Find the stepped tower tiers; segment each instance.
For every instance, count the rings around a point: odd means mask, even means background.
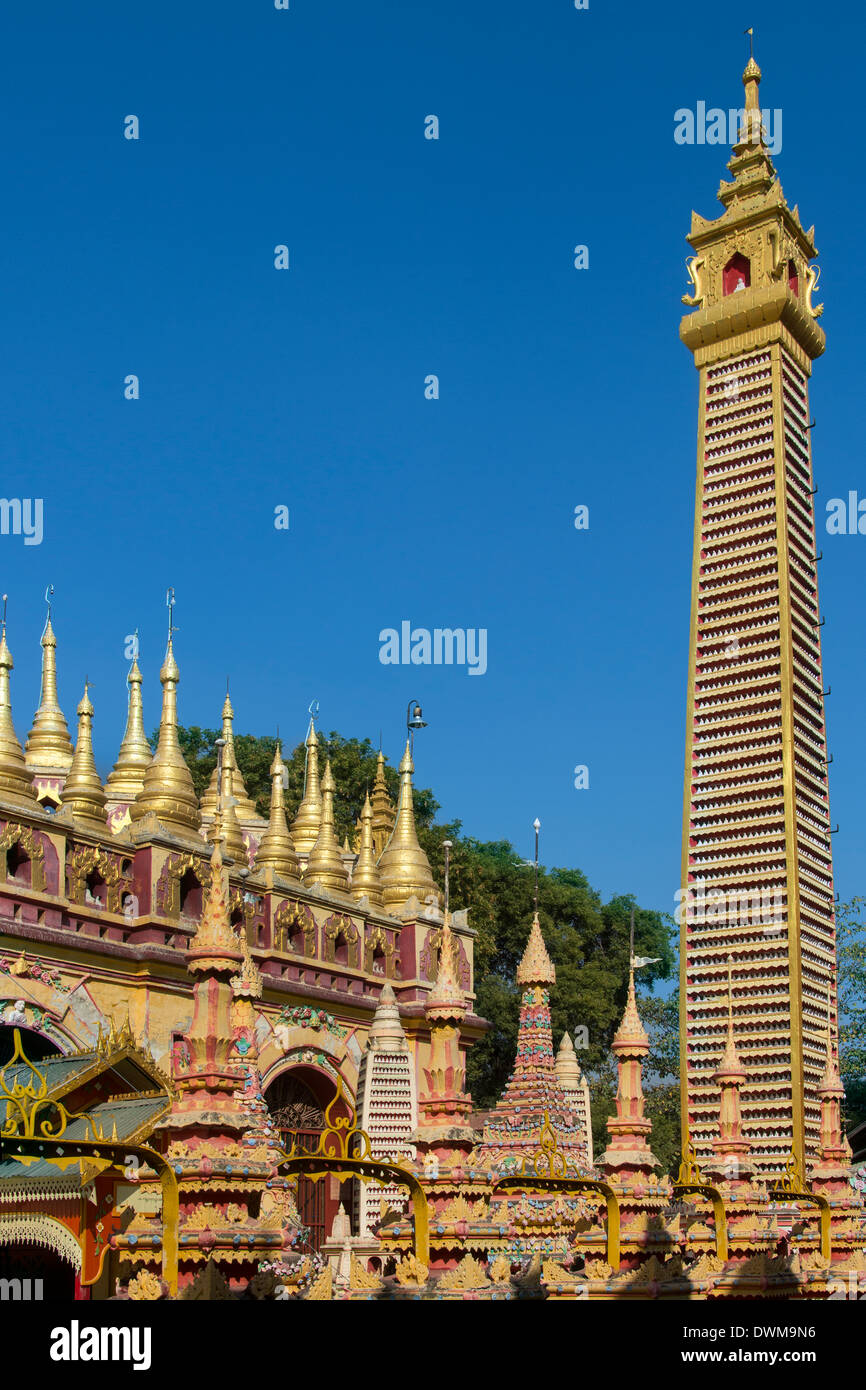
[[[396,997],[389,982],[383,986],[371,1025],[359,1073],[357,1103],[360,1126],[370,1137],[372,1152],[402,1159],[414,1159],[415,1151],[412,1136],[417,1124],[417,1104],[412,1056],[401,1022]],[[359,1183],[357,1198],[357,1230],[362,1237],[371,1234],[380,1222],[382,1201],[395,1210],[401,1210],[406,1204],[406,1190],[398,1187]]]
[[[748,1075],[742,1098],[743,1128],[759,1172],[780,1171],[793,1152],[802,1173],[818,1149],[819,1089],[823,1067],[823,999],[833,983],[835,932],[808,393],[811,364],[826,344],[812,297],[817,280],[814,238],[786,202],[767,150],[759,109],[760,70],[752,58],[744,72],[745,104],[739,137],[718,195],[725,211],[713,221],[692,213],[689,312],[681,321],[680,336],[692,352],[700,377],[697,486],[685,772],[681,922],[682,1123],[700,1161],[710,1156],[720,1096],[719,1060],[725,1046],[726,956],[733,954],[734,1033]]]
[[[537,913],[533,917],[527,944],[517,971],[517,980],[522,989],[517,1050],[513,1071],[500,1099],[484,1126],[481,1148],[486,1160],[492,1159],[503,1167],[513,1166],[520,1160],[531,1156],[538,1150],[542,1130],[547,1119],[570,1170],[576,1172],[589,1166],[589,1148],[587,1140],[588,1105],[582,1123],[572,1106],[570,1097],[561,1085],[554,1056],[548,991],[555,982],[555,969],[546,950]]]
[[[306,749],[304,794],[291,827],[293,842],[297,853],[304,864],[318,838],[322,812],[322,796],[318,768],[318,740],[312,715],[305,743]]]
[[[153,814],[169,833],[190,842],[193,837],[200,843],[199,831],[201,819],[191,774],[182,754],[177,733],[177,686],[181,677],[174,657],[172,637],[170,632],[163,666],[160,671],[160,682],[164,688],[157,749],[145,773],[143,788],[129,809],[132,823],[141,821],[145,816]]]
[[[85,683],[84,695],[77,708],[78,724],[77,742],[71,766],[60,797],[62,811],[70,813],[78,825],[96,834],[103,834],[106,829],[106,796],[96,769],[92,744],[92,729],[94,709],[88,693],[89,684]]]
[[[40,701],[25,747],[25,763],[32,776],[38,800],[56,805],[66,777],[72,764],[73,750],[67,723],[59,704],[57,689],[56,656],[56,638],[51,621],[50,602],[45,627],[41,638],[42,658]]]
[[[371,815],[372,843],[375,859],[378,860],[385,848],[392,833],[395,817],[395,810],[388,791],[385,776],[385,754],[380,750],[377,756],[377,768],[372,790],[371,805]],[[362,818],[358,817],[354,846],[357,853],[360,849],[363,829]]]
[[[567,1032],[562,1038],[559,1049],[556,1055],[555,1067],[558,1084],[565,1095],[567,1105],[577,1117],[583,1132],[586,1152],[586,1162],[589,1167],[593,1165],[593,1149],[591,1115],[591,1100],[588,1082],[580,1067],[571,1037]]]
[[[143,789],[145,774],[153,755],[144,730],[142,692],[142,676],[136,659],[134,657],[127,677],[128,691],[128,709],[126,727],[116,763],[106,782],[107,808],[111,830],[118,830],[129,824],[131,804]]]

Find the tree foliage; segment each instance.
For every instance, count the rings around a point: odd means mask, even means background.
[[[851,902],[839,906],[836,913],[839,1017],[839,1052],[841,1077],[846,1091],[846,1119],[849,1129],[866,1120],[866,925],[863,914],[866,900],[856,896]]]

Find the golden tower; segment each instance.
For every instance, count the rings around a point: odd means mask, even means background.
[[[96,769],[92,744],[92,729],[94,708],[89,698],[88,685],[85,681],[84,694],[77,708],[78,724],[77,739],[73,760],[60,797],[62,810],[70,810],[76,822],[92,832],[102,833],[106,832],[106,796]]]
[[[322,812],[322,795],[320,785],[318,767],[318,741],[313,717],[311,717],[306,742],[306,758],[304,794],[291,828],[293,842],[297,853],[305,856],[310,854],[318,838]]]
[[[305,881],[310,884],[318,883],[327,890],[348,891],[348,874],[342,858],[334,827],[334,802],[335,784],[329,759],[327,760],[322,781],[322,807],[319,833],[315,845],[310,852],[304,875]]]
[[[428,896],[438,895],[428,859],[418,840],[414,816],[412,775],[414,770],[410,743],[408,739],[400,766],[400,788],[395,822],[390,839],[379,860],[379,867],[385,909],[390,912],[402,910],[413,895],[422,906]]]
[[[11,712],[10,674],[13,668],[13,661],[6,639],[5,600],[0,637],[0,801],[17,807],[33,808],[36,804],[36,794],[25,761],[25,756],[15,731]]]
[[[270,769],[271,783],[270,815],[268,827],[261,839],[255,856],[254,867],[256,871],[270,867],[275,875],[293,882],[300,881],[300,868],[298,858],[289,832],[285,813],[283,779],[285,767],[281,754],[281,747],[278,740]]]
[[[167,830],[188,840],[192,834],[197,840],[201,819],[191,774],[182,754],[177,733],[177,690],[180,674],[173,652],[172,636],[170,631],[164,662],[160,672],[163,696],[157,749],[145,774],[143,789],[129,809],[133,823],[153,813]]]
[[[793,1152],[803,1172],[819,1141],[819,1089],[824,1059],[821,1003],[833,981],[835,936],[808,397],[810,367],[825,343],[812,297],[817,279],[814,238],[785,199],[769,155],[759,105],[760,70],[752,58],[744,72],[745,102],[736,145],[718,195],[725,211],[713,220],[692,213],[689,312],[679,329],[699,371],[699,428],[685,773],[681,922],[682,1122],[699,1158],[708,1158],[719,1113],[721,1073],[727,1040],[727,956],[732,955],[736,1048],[747,1076],[742,1095],[743,1129],[760,1170],[780,1170]]]
[[[121,816],[112,819],[113,828],[117,829],[129,821],[129,806],[143,789],[145,776],[153,755],[144,730],[142,692],[142,678],[137,659],[133,659],[127,678],[128,690],[128,709],[126,727],[117,759],[106,783],[107,805],[110,813],[122,809]]]
[[[32,774],[38,798],[56,800],[72,764],[73,749],[67,723],[58,701],[56,665],[56,638],[51,621],[51,609],[49,603],[45,626],[41,639],[42,657],[40,700],[24,750],[27,769]]]

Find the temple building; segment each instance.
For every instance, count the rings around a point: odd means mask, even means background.
[[[212,888],[215,845],[223,850],[229,923],[241,938],[261,987],[258,996],[235,990],[229,1048],[232,1065],[254,1056],[264,1102],[284,1129],[301,1126],[312,1144],[340,1087],[348,1098],[359,1096],[378,1139],[401,1152],[416,1123],[415,1077],[427,1064],[431,1033],[423,1005],[435,981],[443,918],[436,884],[416,833],[413,805],[413,756],[407,743],[401,763],[398,805],[392,808],[385,783],[383,753],[361,817],[357,852],[338,844],[333,825],[335,782],[311,720],[306,736],[307,771],[304,795],[290,829],[285,811],[281,752],[274,754],[269,820],[261,819],[247,793],[234,751],[232,701],[224,699],[221,764],[200,804],[177,738],[180,671],[170,635],[160,675],[162,703],[156,752],[144,737],[142,675],[137,659],[129,666],[126,728],[114,768],[103,787],[94,762],[91,731],[98,713],[86,687],[78,706],[74,748],[57,698],[57,638],[50,616],[42,637],[42,694],[25,753],[14,729],[11,688],[12,660],[4,621],[0,649],[0,1065],[12,1052],[12,1032],[18,1027],[29,1059],[89,1054],[115,1025],[147,1045],[162,1073],[181,1077],[193,1012],[194,979],[185,967]],[[342,1196],[338,1182],[315,1183],[298,1183],[300,1215],[314,1249],[327,1237]],[[453,927],[457,967],[467,1003],[462,1046],[467,1049],[485,1026],[472,1012],[473,931],[464,913]],[[395,1051],[388,1024],[398,1003],[401,1044]]]
[[[717,1071],[726,1043],[727,957],[733,956],[734,1036],[746,1077],[742,1095],[743,1130],[759,1170],[780,1172],[793,1154],[801,1174],[817,1156],[820,1127],[819,1089],[825,1065],[825,1002],[829,989],[835,1018],[833,883],[808,392],[812,361],[823,352],[825,341],[813,295],[817,279],[814,234],[787,203],[769,155],[760,115],[760,70],[752,57],[744,73],[745,100],[737,142],[718,196],[725,210],[715,220],[692,214],[689,308],[679,330],[699,372],[698,460],[687,722],[681,905],[681,1040],[685,1079],[681,1124],[698,1157],[710,1156],[720,1097]]]

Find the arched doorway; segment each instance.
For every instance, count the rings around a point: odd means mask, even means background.
[[[0,1217],[0,1278],[6,1298],[18,1301],[73,1301],[80,1296],[81,1253],[77,1240],[69,1229],[54,1218],[37,1213],[22,1213]]]
[[[264,1097],[285,1146],[290,1147],[294,1136],[299,1148],[309,1152],[316,1149],[325,1124],[324,1112],[336,1094],[336,1087],[331,1078],[314,1068],[301,1066],[282,1073],[265,1090]],[[303,1226],[309,1229],[309,1247],[317,1252],[329,1235],[342,1200],[346,1211],[352,1211],[352,1182],[340,1184],[332,1174],[315,1182],[304,1176],[298,1177],[297,1204]]]

